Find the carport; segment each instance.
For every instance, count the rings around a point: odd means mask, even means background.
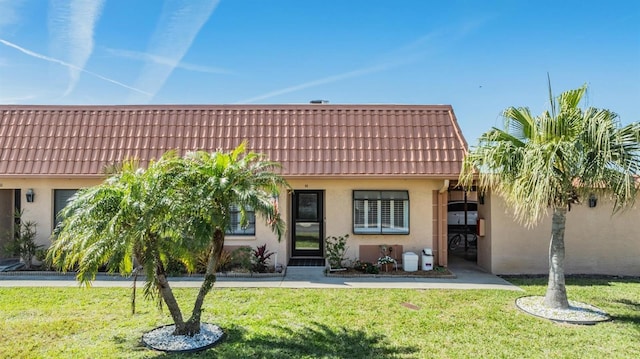
[[[478,196],[477,187],[465,188],[455,183],[449,185],[447,193],[447,262],[451,262],[458,259],[463,259],[473,263],[477,263],[477,255],[479,242],[478,238],[478,225],[481,223],[478,210],[479,205],[483,200],[482,196]]]

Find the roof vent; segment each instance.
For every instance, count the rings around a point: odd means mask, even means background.
[[[327,100],[312,100],[311,99],[310,104],[326,104],[330,102]]]

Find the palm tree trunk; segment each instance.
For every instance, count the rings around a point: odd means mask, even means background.
[[[201,286],[194,304],[191,316],[186,323],[187,329],[190,334],[191,335],[199,333],[201,320],[202,306],[206,295],[211,291],[216,280],[216,272],[224,244],[224,232],[217,228],[214,233],[212,246],[208,257],[207,266],[203,283]]]
[[[134,271],[133,286],[132,290],[132,294],[131,305],[132,315],[135,315],[136,307],[136,289],[137,285],[138,269],[140,268],[135,268]]]
[[[565,284],[564,267],[565,251],[564,238],[567,208],[555,208],[553,213],[552,226],[552,233],[549,250],[549,274],[548,285],[544,301],[544,305],[550,308],[565,309],[569,307]]]
[[[173,335],[189,335],[178,304],[167,279],[164,268],[159,258],[156,258],[157,262],[156,271],[156,277],[158,289],[163,300],[167,306],[175,325],[175,329]]]

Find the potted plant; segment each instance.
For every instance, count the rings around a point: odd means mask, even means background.
[[[391,269],[392,269],[395,264],[396,264],[396,260],[389,256],[390,255],[386,255],[379,258],[378,259],[378,265],[380,265],[382,271],[387,272]]]

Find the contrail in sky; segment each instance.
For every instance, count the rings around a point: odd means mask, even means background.
[[[308,88],[335,82],[350,78],[357,77],[388,70],[401,66],[416,62],[430,54],[437,52],[438,48],[445,45],[445,40],[451,43],[466,35],[486,21],[482,18],[481,21],[470,22],[458,27],[450,29],[445,28],[433,31],[387,54],[380,64],[335,75],[330,76],[266,93],[255,97],[236,102],[238,104],[243,104],[250,103],[301,90]]]
[[[91,71],[86,70],[77,66],[58,59],[46,56],[24,48],[5,40],[0,38],[0,42],[6,46],[11,47],[23,53],[33,57],[64,66],[68,68],[80,71],[86,73],[103,80],[117,85],[134,91],[151,97],[150,93],[131,86],[129,86],[120,82],[106,77]]]
[[[70,80],[64,93],[63,97],[71,93],[75,87],[79,79],[81,71],[79,69],[84,68],[93,51],[94,45],[94,28],[100,16],[104,2],[103,0],[66,0],[62,1],[53,1],[50,6],[49,29],[52,39],[50,44],[51,54],[59,58],[64,59],[78,67],[69,69]]]
[[[33,95],[27,95],[29,96],[15,97],[0,98],[0,104],[13,104],[28,100],[35,98],[35,96]]]
[[[164,59],[162,63],[154,61],[147,62],[143,68],[135,84],[150,90],[151,94],[143,98],[134,94],[127,99],[131,103],[148,103],[164,85],[166,81],[189,49],[200,30],[217,7],[219,0],[184,0],[180,1],[164,1],[163,9],[146,53],[155,57]]]
[[[107,52],[116,56],[142,61],[152,62],[160,65],[173,66],[184,70],[215,74],[230,74],[232,71],[216,67],[193,64],[184,62],[180,62],[176,65],[174,59],[141,52],[128,50],[105,48]]]
[[[274,91],[258,96],[237,102],[237,104],[243,104],[250,103],[262,100],[284,94],[320,85],[334,82],[350,78],[386,70],[400,65],[401,61],[397,63],[390,63],[373,66],[362,69],[355,70],[331,76],[297,85]]]

